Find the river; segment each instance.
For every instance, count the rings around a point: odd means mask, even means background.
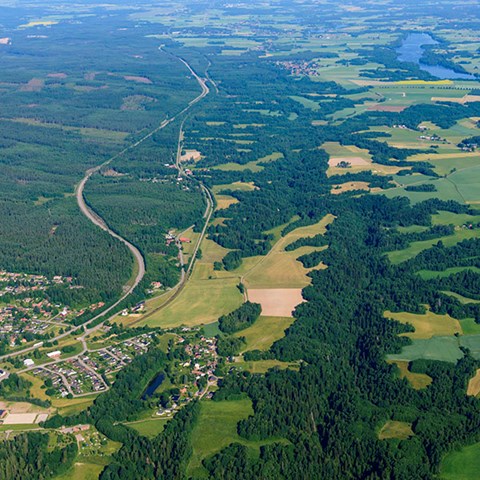
[[[412,62],[418,64],[421,69],[440,79],[459,80],[466,80],[475,79],[474,75],[455,72],[454,70],[439,65],[433,66],[424,64],[420,62],[420,60],[423,54],[423,46],[436,44],[439,43],[428,34],[422,33],[410,33],[404,40],[401,46],[396,50],[398,55],[398,60],[405,62]]]

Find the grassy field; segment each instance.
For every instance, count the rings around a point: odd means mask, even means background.
[[[209,401],[203,401],[201,404],[201,410],[200,417],[192,433],[192,439],[193,453],[187,471],[187,476],[192,476],[196,478],[207,478],[207,473],[201,464],[202,460],[214,454],[230,444],[236,442],[250,447],[252,456],[258,455],[259,446],[277,441],[285,443],[285,439],[274,439],[257,442],[245,440],[237,434],[237,424],[240,420],[248,418],[248,416],[253,415],[252,405],[250,399],[243,399],[241,400],[215,402]]]
[[[237,287],[238,283],[238,278],[222,279],[201,279],[194,273],[182,293],[173,302],[147,319],[145,322],[141,322],[140,325],[148,325],[152,327],[174,327],[182,325],[191,326],[211,323],[216,321],[222,315],[228,313],[236,309],[243,301],[243,297]]]
[[[398,264],[409,259],[414,257],[424,250],[428,249],[441,240],[447,248],[467,239],[478,238],[480,235],[480,230],[476,229],[472,230],[459,228],[455,230],[454,234],[449,236],[424,241],[412,242],[406,249],[390,252],[387,254],[390,260],[394,264]]]
[[[127,425],[135,430],[140,434],[147,437],[152,438],[160,434],[163,430],[165,426],[169,419],[163,418],[151,418],[128,424]]]
[[[411,424],[405,422],[393,421],[387,421],[384,425],[379,432],[378,436],[380,440],[391,439],[395,439],[404,440],[414,435],[414,434],[411,428]]]
[[[416,373],[409,371],[409,362],[405,361],[397,361],[393,362],[390,362],[396,364],[399,369],[400,373],[400,378],[406,378],[410,383],[413,388],[417,390],[425,388],[432,382],[432,378],[425,374]]]
[[[98,464],[94,463],[75,462],[73,467],[64,474],[60,476],[54,477],[54,480],[98,480],[99,476],[103,469],[105,465]]]
[[[470,267],[454,267],[448,268],[442,271],[425,270],[421,270],[417,272],[422,278],[427,280],[435,278],[440,278],[447,277],[453,274],[468,270],[472,271],[476,273],[480,273],[480,269],[476,267],[472,266]]]
[[[480,442],[472,445],[465,447],[460,450],[451,452],[445,456],[441,464],[440,471],[440,479],[445,480],[476,480],[479,478],[480,466]]]
[[[475,376],[470,379],[468,384],[467,391],[467,395],[473,396],[477,396],[480,392],[480,369],[477,369],[476,374]]]
[[[219,185],[214,185],[212,188],[213,193],[216,194],[223,190],[240,191],[251,191],[255,189],[253,182],[233,182],[235,183]]]
[[[287,368],[294,369],[292,370],[298,369],[298,365],[293,363],[284,362],[277,360],[261,360],[257,361],[241,361],[235,362],[235,367],[241,370],[248,371],[254,374],[261,374],[266,373],[269,369],[274,368],[286,369]]]
[[[405,346],[400,354],[391,354],[387,355],[387,360],[398,361],[411,361],[417,359],[427,359],[443,361],[454,363],[459,359],[463,357],[463,354],[459,347],[462,346],[470,349],[471,354],[475,359],[480,359],[480,334],[475,334],[471,335],[458,337],[452,336],[440,336],[427,339],[417,339],[413,340],[411,345]]]
[[[460,320],[460,324],[462,328],[464,336],[465,335],[476,335],[480,334],[480,324],[476,323],[474,319],[472,318],[466,318],[468,319],[464,319]]]
[[[462,329],[459,321],[447,315],[438,315],[428,310],[424,315],[415,314],[404,312],[393,312],[387,311],[383,314],[388,318],[391,318],[405,324],[410,324],[415,328],[415,332],[410,332],[401,335],[407,336],[412,339],[427,339],[436,336],[444,336],[453,335],[456,333],[462,334]]]
[[[318,234],[323,234],[326,230],[326,226],[334,220],[333,215],[327,215],[319,222],[313,225],[298,228],[284,236],[277,242],[266,256],[262,257],[243,275],[243,281],[248,288],[302,288],[310,283],[310,279],[306,274],[312,269],[307,269],[296,259],[300,256],[325,247],[302,247],[290,252],[285,251],[285,247],[299,238],[308,237],[312,237]]]
[[[253,325],[246,329],[236,333],[235,336],[244,336],[246,339],[246,345],[243,351],[252,350],[267,350],[272,346],[274,342],[278,340],[284,336],[284,331],[294,322],[294,318],[272,317],[261,316]]]

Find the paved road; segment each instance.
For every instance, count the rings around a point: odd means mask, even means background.
[[[132,253],[137,264],[138,271],[133,283],[129,282],[124,288],[124,293],[116,302],[82,325],[86,327],[100,318],[105,316],[118,306],[135,288],[143,278],[145,274],[145,264],[144,259],[140,251],[132,244],[109,228],[106,222],[86,204],[84,196],[84,189],[86,184],[93,174],[123,155],[125,153],[135,148],[187,112],[197,103],[203,99],[209,92],[209,88],[205,80],[198,76],[197,74],[185,60],[170,53],[168,53],[184,64],[197,81],[203,91],[187,105],[184,109],[172,117],[163,120],[159,126],[140,139],[136,142],[128,146],[118,153],[100,165],[88,170],[83,178],[77,186],[75,192],[78,205],[83,214],[93,223],[126,245]],[[38,348],[38,345],[0,356],[0,361],[30,352]],[[84,337],[102,327],[102,322],[88,330],[78,339],[85,346]],[[60,340],[70,335],[70,332],[66,332],[51,339],[49,341]],[[188,275],[183,275],[178,285],[181,289],[187,279]],[[194,254],[198,251],[199,244],[198,242]],[[206,223],[210,220],[211,211]],[[167,53],[160,47],[161,52]],[[206,229],[206,225],[202,234],[203,235]]]

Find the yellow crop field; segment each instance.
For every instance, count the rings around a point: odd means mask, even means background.
[[[386,311],[384,314],[385,317],[393,319],[405,324],[410,324],[415,328],[415,332],[401,334],[412,339],[427,339],[436,336],[446,336],[453,335],[456,333],[463,334],[459,321],[447,315],[438,315],[428,310],[425,315],[402,312],[394,312]]]

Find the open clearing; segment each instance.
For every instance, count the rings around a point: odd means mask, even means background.
[[[331,193],[335,195],[337,195],[346,192],[360,190],[368,191],[370,190],[368,182],[364,182],[360,181],[358,182],[348,182],[341,184],[337,185],[333,185],[332,188]]]
[[[473,378],[471,378],[468,384],[467,391],[467,395],[472,396],[477,396],[480,392],[480,369],[477,369],[476,374]]]
[[[459,228],[455,230],[453,235],[446,236],[424,241],[412,242],[406,249],[394,251],[387,254],[390,260],[393,264],[397,264],[414,257],[424,250],[430,248],[440,240],[442,240],[443,244],[447,247],[453,246],[462,241],[468,239],[480,237],[480,230],[478,229],[471,230]]]
[[[309,238],[319,234],[324,234],[328,225],[333,221],[335,217],[329,214],[315,224],[298,228],[287,234],[285,237],[281,237],[266,256],[260,257],[251,257],[252,263],[247,270],[242,271],[243,276],[242,280],[249,290],[253,288],[263,289],[272,288],[302,288],[310,284],[311,280],[307,275],[311,269],[304,268],[297,258],[305,254],[324,249],[325,247],[302,247],[292,251],[285,251],[286,246],[301,238],[307,237]],[[249,262],[248,258],[244,260],[245,269]],[[272,231],[267,233],[279,234],[279,232]],[[264,315],[270,315],[265,310]],[[313,269],[323,267],[319,266]]]
[[[235,362],[235,366],[237,369],[247,371],[253,374],[263,374],[272,368],[285,369],[298,370],[299,366],[298,364],[294,363],[283,362],[278,360],[269,360],[249,361],[245,361],[241,360],[241,357],[238,357],[238,361]]]
[[[127,424],[127,426],[134,429],[139,433],[144,436],[151,438],[155,437],[161,433],[169,419],[165,418],[152,418],[140,421]]]
[[[412,339],[427,339],[436,336],[444,336],[453,335],[456,333],[463,334],[459,321],[447,315],[438,315],[428,310],[425,315],[402,312],[394,312],[386,311],[384,314],[385,317],[393,319],[405,324],[410,324],[415,328],[415,332],[404,333],[402,336],[407,336]]]
[[[480,359],[480,334],[473,334],[475,335],[461,336],[457,337],[453,336],[437,336],[427,339],[414,339],[411,345],[405,346],[400,354],[391,354],[387,355],[387,360],[398,361],[396,360],[406,361],[410,361],[418,359],[422,359],[435,360],[456,363],[458,359],[462,358],[464,355],[460,348],[461,346],[469,349],[472,356],[476,359]]]
[[[44,421],[46,414],[30,413],[9,413],[3,420],[3,425],[22,425],[38,423],[40,421]],[[37,422],[37,417],[41,417]]]
[[[246,345],[243,351],[254,350],[268,350],[273,344],[276,341],[283,338],[285,330],[293,323],[293,319],[290,317],[276,317],[260,316],[254,324],[248,328],[238,332],[233,336],[241,337],[245,337],[246,341]]]
[[[105,466],[105,464],[97,463],[75,462],[72,468],[67,471],[66,473],[59,476],[54,477],[54,480],[98,480],[101,473]]]
[[[193,430],[191,440],[193,451],[187,470],[187,476],[197,478],[207,478],[207,472],[202,465],[202,460],[214,454],[234,442],[242,444],[252,449],[252,454],[257,455],[261,445],[277,442],[288,443],[283,439],[269,439],[257,442],[245,440],[237,434],[237,425],[240,420],[244,419],[253,414],[252,404],[250,399],[242,399],[240,400],[220,401],[216,402],[210,401],[202,401],[200,415],[199,419]]]
[[[440,467],[440,478],[443,480],[478,480],[480,469],[480,443],[475,443],[475,444],[465,447],[457,451],[452,451],[445,456]]]
[[[173,302],[147,319],[147,320],[140,325],[148,325],[152,327],[156,327],[173,328],[181,325],[192,326],[211,323],[216,321],[222,315],[231,312],[241,305],[243,298],[237,287],[238,281],[236,278],[224,279],[196,279],[193,274],[184,290]]]
[[[404,440],[414,435],[413,430],[412,432],[411,424],[404,422],[395,421],[391,420],[392,421],[387,421],[380,431],[378,435],[380,440],[391,439],[395,439]]]
[[[331,157],[329,160],[329,166],[333,167],[337,167],[340,162],[344,162],[348,163],[352,166],[360,166],[371,165],[371,163],[360,157],[350,157],[346,156],[348,157]]]
[[[410,383],[413,388],[417,390],[423,389],[430,385],[432,381],[431,377],[425,374],[411,372],[409,369],[409,362],[405,361],[396,361],[394,362],[388,362],[396,364],[399,369],[400,373],[400,378],[406,378]]]
[[[248,289],[248,295],[249,301],[261,304],[263,313],[265,316],[278,317],[292,317],[292,314],[295,307],[304,301],[302,295],[302,289]]]

